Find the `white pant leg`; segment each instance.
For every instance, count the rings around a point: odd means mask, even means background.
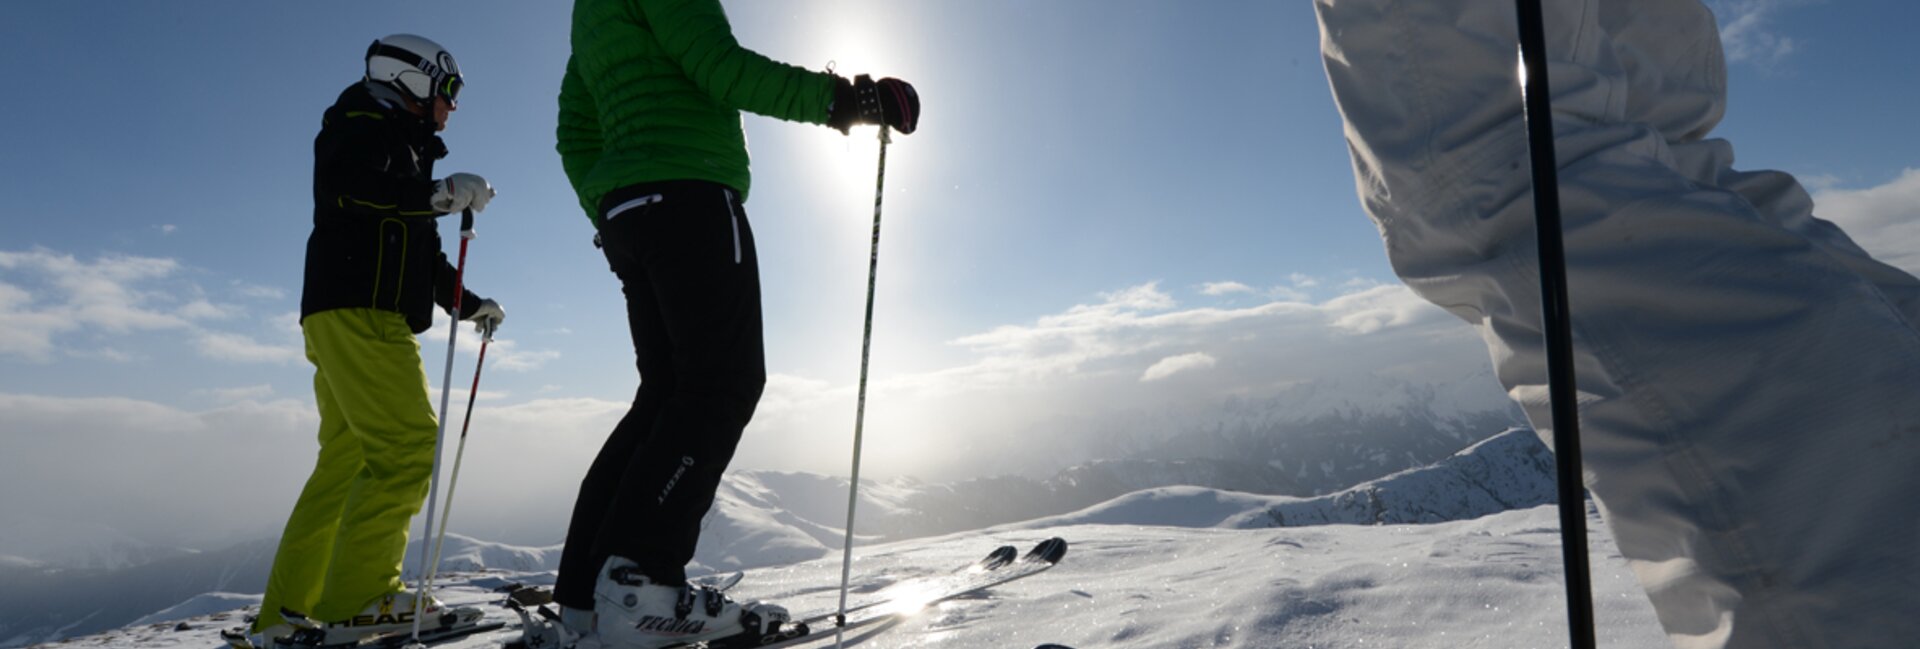
[[[1731,148],[1705,138],[1725,102],[1719,47],[1710,16],[1693,0],[1609,2],[1547,0],[1548,36],[1587,482],[1676,645],[1684,647],[1894,647],[1920,637],[1914,602],[1920,578],[1920,336],[1895,302],[1913,278],[1881,272],[1840,233],[1796,204],[1797,182],[1731,171]],[[1481,328],[1500,379],[1551,443],[1527,152],[1515,72],[1515,22],[1512,3],[1477,0],[1316,0],[1327,72],[1346,125],[1362,204],[1378,224],[1395,271],[1419,294]]]

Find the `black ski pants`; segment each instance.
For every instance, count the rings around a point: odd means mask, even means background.
[[[601,204],[600,241],[611,270],[621,280],[641,383],[630,409],[608,438],[581,484],[563,550],[554,598],[563,605],[591,610],[596,579],[609,555],[636,561],[643,573],[660,583],[685,583],[685,566],[693,557],[702,522],[743,431],[755,409],[766,381],[760,289],[755,248],[743,206],[734,190],[708,182],[676,181],[629,186],[610,193]]]

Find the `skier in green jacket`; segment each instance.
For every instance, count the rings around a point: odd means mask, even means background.
[[[447,152],[436,132],[444,129],[463,82],[454,58],[430,39],[399,33],[375,41],[365,53],[366,77],[346,87],[326,113],[315,143],[313,230],[307,244],[301,318],[308,359],[315,365],[315,400],[321,417],[317,463],[285,525],[259,613],[251,628],[222,633],[236,648],[282,641],[294,632],[290,621],[325,626],[321,642],[336,643],[413,628],[414,594],[405,590],[399,576],[410,522],[427,494],[438,428],[415,335],[430,328],[434,305],[451,312],[455,298],[455,271],[441,248],[437,217],[466,210],[482,212],[495,192],[478,174],[456,173],[434,180],[433,163]],[[505,318],[499,304],[462,289],[459,317],[491,330]],[[438,628],[446,612],[436,600],[424,603],[426,629]],[[462,609],[456,617],[466,625],[478,616],[478,609]]]
[[[572,49],[559,98],[558,147],[563,165],[624,293],[641,382],[627,416],[613,430],[582,483],[569,527],[555,590],[563,622],[528,630],[554,646],[643,648],[770,632],[788,616],[782,608],[753,602],[744,605],[687,581],[684,567],[693,557],[701,523],[766,381],[757,257],[744,206],[751,184],[741,111],[846,130],[856,124],[883,124],[906,134],[918,125],[919,101],[913,87],[897,79],[845,78],[779,63],[737,44],[719,0],[577,0],[573,6]]]

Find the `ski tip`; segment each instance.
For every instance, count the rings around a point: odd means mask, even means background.
[[[1018,558],[1018,552],[1016,547],[1011,545],[1004,545],[997,548],[974,565],[977,570],[993,570],[1010,564]]]
[[[1074,649],[1064,645],[1048,643],[1036,646],[1034,649]]]
[[[1042,561],[1051,564],[1059,562],[1066,553],[1068,544],[1063,538],[1053,537],[1039,543],[1026,555],[1026,559]]]

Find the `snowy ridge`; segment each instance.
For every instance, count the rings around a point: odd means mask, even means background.
[[[1471,519],[1503,511],[1554,503],[1556,494],[1551,454],[1530,429],[1512,429],[1476,444],[1435,465],[1404,471],[1332,494],[1309,498],[1261,495],[1193,486],[1160,487],[1138,491],[1076,512],[1009,525],[1002,529],[1034,529],[1083,524],[1132,525],[1172,525],[1184,527],[1219,527],[1241,529],[1337,524],[1365,525],[1423,523]]]
[[[1231,397],[1206,416],[1177,416],[1176,421],[1212,421],[1209,425],[1166,426],[1160,429],[1174,434],[1110,434],[1110,449],[1127,460],[1208,462],[1222,472],[1221,483],[1193,482],[1164,484],[1192,484],[1259,493],[1311,496],[1333,492],[1398,471],[1428,465],[1488,436],[1488,432],[1527,426],[1523,415],[1486,370],[1448,381],[1423,381],[1373,374],[1319,380],[1292,385],[1264,398]],[[1137,467],[1128,467],[1120,476],[1137,474]],[[1088,465],[1097,472],[1102,462]]]
[[[860,552],[909,552],[919,544],[984,534],[1030,536],[1032,531],[1079,525],[1162,526],[1232,530],[1328,524],[1386,525],[1475,518],[1499,511],[1553,502],[1551,458],[1531,431],[1516,428],[1476,444],[1432,466],[1402,472],[1330,494],[1310,498],[1256,494],[1197,485],[1162,485],[1157,481],[1187,478],[1219,480],[1218,468],[1205,461],[1100,463],[1108,481],[1088,480],[1089,472],[1075,473],[1071,487],[1018,478],[985,479],[929,486],[909,480],[863,483],[858,521]],[[98,632],[136,622],[155,623],[206,612],[236,601],[231,593],[251,593],[264,584],[275,544],[264,541],[117,571],[77,576],[30,568],[0,568],[0,579],[20,587],[0,590],[0,647],[12,647]],[[836,559],[843,536],[846,479],[798,473],[745,472],[729,474],[709,515],[689,575],[763,570]],[[486,542],[450,532],[442,549],[441,572],[469,581],[480,575],[524,575],[534,583],[550,582],[562,545],[531,547]],[[1118,494],[1078,509],[1059,507],[1064,498],[1092,498],[1133,480],[1156,486]],[[420,540],[411,544],[403,568],[410,576],[419,566]],[[1025,511],[1038,512],[1023,522],[1006,516]]]
[[[138,619],[128,624],[128,627],[176,622],[196,617],[209,615],[249,607],[257,607],[263,597],[259,594],[244,594],[221,592],[200,594],[184,602]]]
[[[1470,519],[1498,512],[1555,503],[1557,499],[1553,456],[1532,429],[1514,428],[1480,442],[1433,466],[1407,470],[1326,496],[1303,499],[1288,499],[1270,506],[1262,514],[1242,516],[1228,524],[1237,527],[1272,527],[1335,524],[1383,524],[1428,523]]]
[[[560,545],[536,548],[486,542],[449,532],[442,545],[439,569],[444,572],[475,572],[489,570],[532,571],[547,570],[557,567]],[[415,540],[409,544],[403,566],[403,575],[412,579],[420,564],[420,554],[425,540]]]
[[[48,568],[91,570],[110,570],[127,568],[194,553],[190,550],[153,544],[105,526],[42,518],[10,518],[7,525],[0,527],[0,552],[8,556],[0,557],[0,566],[18,567],[35,565]]]

